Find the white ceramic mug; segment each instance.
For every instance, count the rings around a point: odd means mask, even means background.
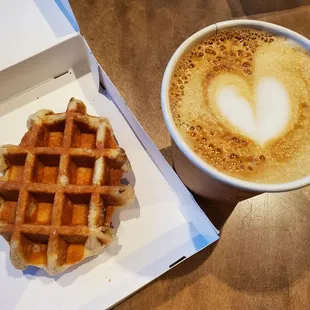
[[[310,41],[306,38],[295,32],[286,28],[273,24],[265,22],[250,20],[232,20],[218,23],[209,26],[192,35],[176,50],[169,62],[165,71],[162,83],[161,94],[161,103],[165,121],[173,141],[172,146],[173,162],[177,173],[185,185],[194,192],[202,196],[210,199],[231,201],[236,202],[264,192],[277,192],[288,191],[300,188],[310,184],[310,176],[290,182],[279,184],[265,184],[250,182],[235,178],[217,170],[202,159],[185,143],[174,122],[171,111],[169,100],[169,92],[170,84],[174,70],[179,60],[185,52],[202,40],[205,37],[214,33],[218,30],[238,26],[246,26],[251,28],[262,29],[288,38],[293,39],[306,49],[310,51]]]

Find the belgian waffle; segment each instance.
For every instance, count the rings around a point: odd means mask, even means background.
[[[17,269],[24,269],[28,266],[36,266],[44,269],[50,274],[58,273],[90,256],[98,254],[113,240],[113,231],[111,227],[111,220],[114,208],[122,206],[133,201],[134,193],[132,186],[121,184],[122,174],[130,169],[129,162],[124,151],[116,143],[111,125],[106,118],[90,116],[86,114],[86,108],[83,102],[72,98],[65,113],[56,114],[49,110],[41,110],[30,116],[27,123],[28,131],[23,137],[19,146],[8,145],[0,147],[0,234],[10,243],[10,260]]]

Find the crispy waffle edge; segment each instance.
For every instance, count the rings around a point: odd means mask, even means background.
[[[91,116],[87,114],[86,107],[82,101],[71,97],[66,112],[56,114],[50,110],[41,110],[30,116],[27,122],[27,131],[18,146],[10,145],[0,146],[0,234],[10,243],[10,260],[17,269],[24,269],[31,265],[45,269],[49,274],[54,275],[59,273],[91,256],[98,255],[115,238],[111,223],[114,209],[132,203],[136,197],[132,185],[123,185],[121,181],[123,174],[131,169],[125,151],[117,145],[111,125],[107,118]]]

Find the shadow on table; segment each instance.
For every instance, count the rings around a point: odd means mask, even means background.
[[[232,16],[236,17],[252,15],[266,13],[277,11],[287,10],[296,8],[301,6],[310,5],[310,0],[276,0],[278,1],[270,0],[228,0],[228,4],[230,8]]]
[[[169,146],[168,147],[160,149],[160,151],[161,153],[169,164],[169,165],[173,166],[172,157],[172,148],[173,147]]]
[[[228,219],[234,210],[236,206],[236,203],[231,203],[216,201],[211,201],[194,194],[194,197],[196,201],[204,212],[208,217],[215,227],[220,230]]]

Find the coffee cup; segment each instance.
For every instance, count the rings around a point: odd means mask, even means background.
[[[283,182],[278,178],[277,182],[270,181],[262,182],[261,179],[256,180],[255,176],[248,179],[236,177],[234,174],[226,173],[224,169],[217,169],[216,165],[211,164],[195,151],[193,146],[184,137],[178,128],[172,111],[170,94],[171,86],[177,66],[184,55],[190,50],[205,39],[221,31],[237,28],[247,28],[274,34],[274,35],[291,41],[307,51],[310,51],[310,41],[301,35],[293,31],[278,25],[260,21],[248,20],[231,20],[217,23],[209,26],[197,32],[187,39],[175,52],[169,62],[165,71],[162,83],[161,92],[161,101],[164,118],[168,129],[172,139],[172,156],[175,169],[180,178],[187,187],[195,193],[203,197],[214,200],[223,200],[231,202],[237,202],[265,192],[280,192],[294,190],[306,186],[310,184],[310,174],[290,179],[283,178]],[[269,123],[273,126],[277,126],[277,121],[281,125],[281,117],[285,119],[285,91],[282,94],[281,85],[273,81],[265,80],[263,82],[271,85],[268,92],[272,98],[274,93],[278,90],[282,99],[277,101],[283,101],[283,106],[280,106],[280,114],[274,116],[274,121],[269,115]],[[245,127],[245,141],[256,142],[269,143],[267,140],[273,138],[268,136],[272,130],[276,132],[278,128],[269,130],[262,140],[261,136],[255,141],[255,135],[251,136],[249,130],[247,132]],[[223,97],[231,101],[235,100],[229,92]],[[244,169],[249,169],[253,170],[252,166],[246,163]],[[281,156],[281,152],[285,153],[280,146],[278,157]],[[243,171],[244,165],[240,159],[239,161]],[[230,120],[230,125],[234,123],[229,119],[230,115],[228,115],[226,120]],[[236,154],[231,154],[231,158],[236,157]],[[294,120],[294,124],[299,122],[299,120]],[[246,34],[245,37],[251,37],[251,35]],[[262,154],[258,158],[265,158]],[[258,165],[254,158],[254,165]],[[302,145],[300,138],[298,144]],[[233,136],[233,139],[239,140]]]

